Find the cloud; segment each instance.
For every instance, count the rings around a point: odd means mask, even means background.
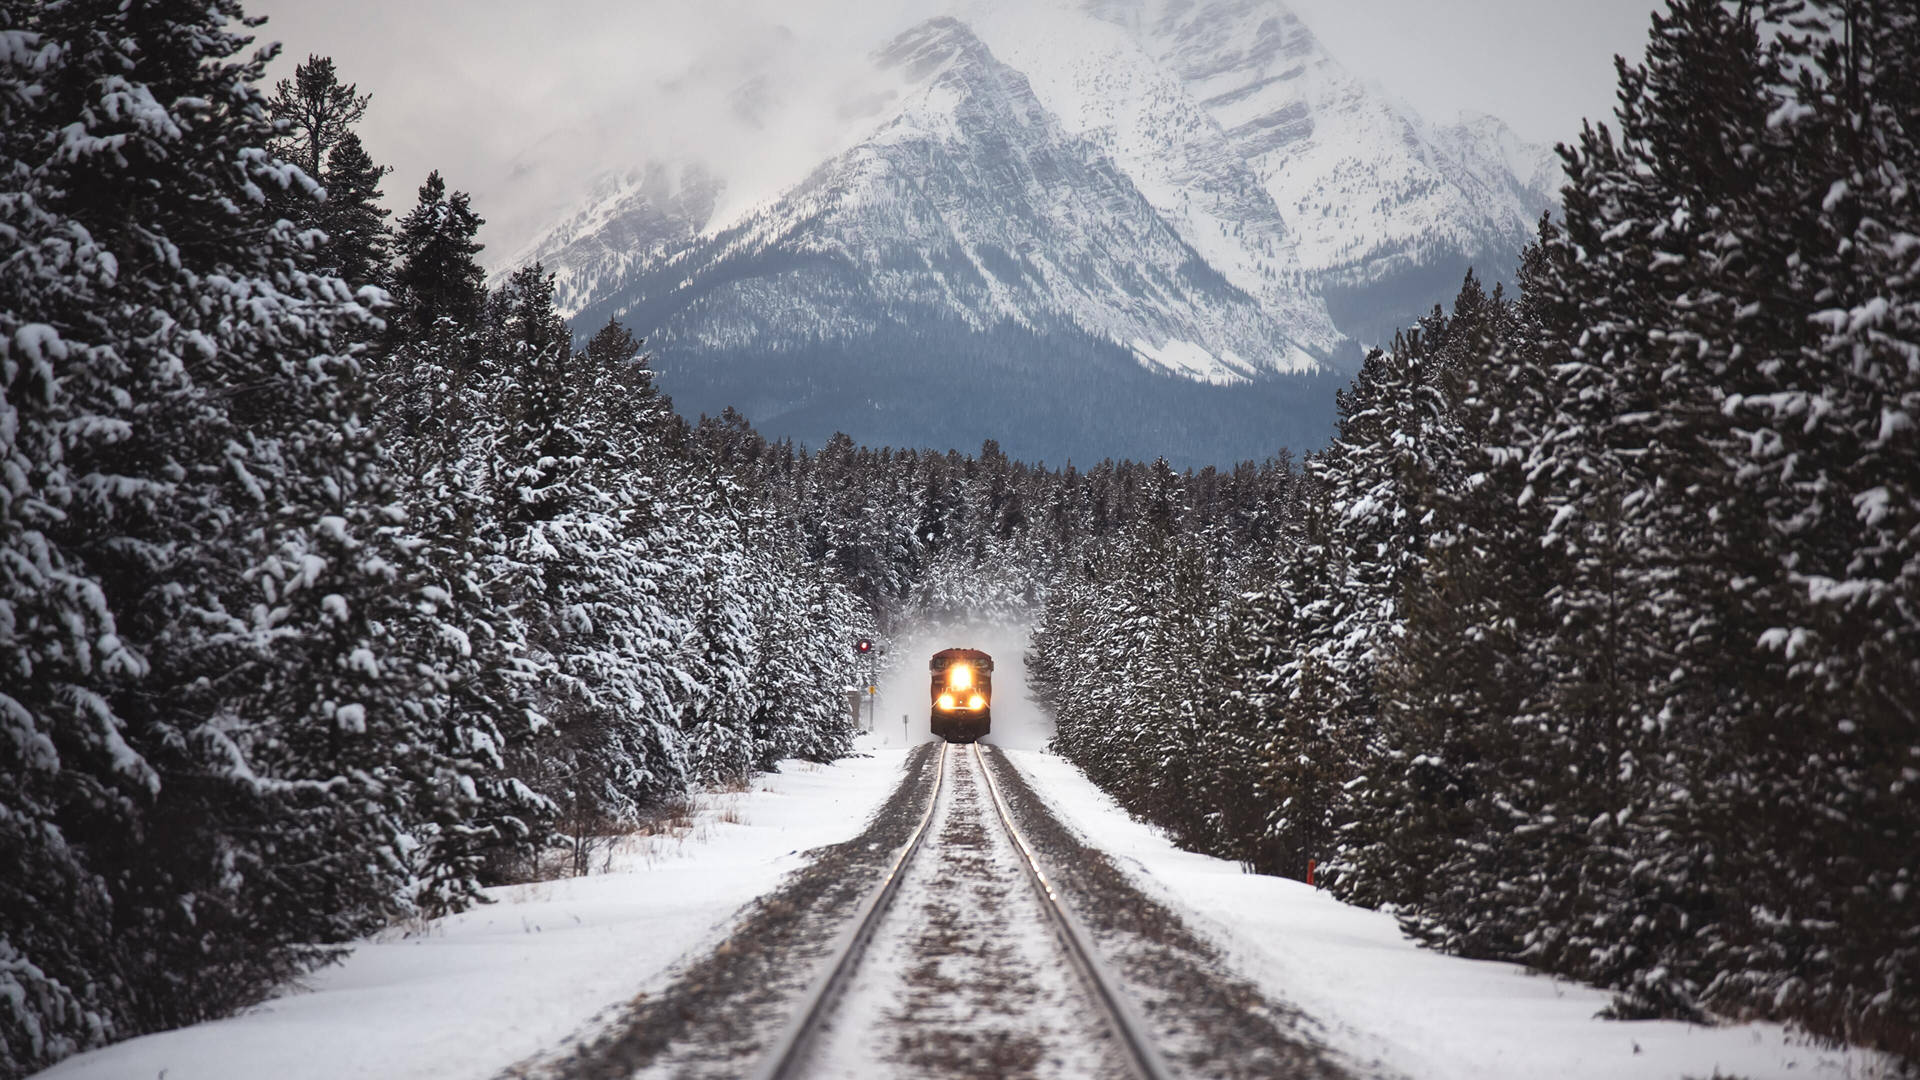
[[[699,160],[728,182],[721,211],[770,196],[856,137],[889,91],[865,61],[871,50],[910,25],[973,0],[720,0],[410,0],[402,5],[373,0],[252,0],[249,11],[270,17],[259,37],[287,43],[273,75],[285,75],[309,53],[332,56],[343,77],[375,95],[361,132],[373,156],[396,169],[384,187],[390,206],[403,212],[430,169],[438,169],[488,220],[485,258],[496,267],[579,199],[601,172],[665,160]],[[1477,5],[1429,5],[1426,0],[1294,0],[1293,6],[1343,63],[1438,119],[1464,106],[1500,116],[1536,140],[1571,137],[1581,116],[1603,116],[1611,102],[1611,52],[1637,53],[1646,23],[1644,0],[1493,0]]]
[[[916,0],[890,6],[839,0],[798,5],[770,0],[504,2],[497,0],[417,0],[401,5],[352,0],[256,0],[248,10],[270,17],[258,37],[287,43],[273,76],[284,76],[309,53],[333,56],[342,76],[375,95],[361,132],[375,158],[396,168],[385,187],[390,206],[403,210],[430,169],[439,169],[453,187],[473,192],[492,260],[502,259],[573,202],[604,169],[634,167],[651,160],[703,160],[728,180],[730,198],[748,198],[797,179],[845,140],[847,128],[880,94],[865,58],[876,44],[934,12],[938,4]]]

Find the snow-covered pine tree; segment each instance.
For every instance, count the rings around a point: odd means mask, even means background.
[[[391,168],[374,163],[356,134],[349,130],[329,153],[321,179],[328,193],[315,223],[328,239],[318,248],[319,268],[353,284],[385,284],[391,260],[391,241],[387,210],[381,204],[380,184]]]
[[[1525,447],[1552,406],[1541,393],[1546,378],[1533,329],[1545,317],[1532,302],[1548,249],[1537,243],[1522,256],[1523,301],[1510,309],[1498,292],[1489,297],[1469,278],[1440,334],[1429,338],[1451,410],[1460,425],[1459,458],[1444,471],[1459,478],[1426,494],[1433,518],[1422,574],[1402,593],[1405,633],[1388,647],[1378,672],[1385,742],[1356,811],[1358,836],[1334,884],[1344,897],[1371,904],[1393,903],[1414,930],[1448,951],[1480,956],[1512,955],[1527,932],[1487,890],[1522,877],[1538,853],[1508,834],[1517,808],[1535,805],[1543,770],[1514,768],[1527,759],[1511,719],[1526,714],[1541,685],[1527,648],[1536,636],[1555,564],[1536,539],[1546,522],[1532,520],[1537,504],[1526,494]],[[1541,222],[1543,241],[1557,234],[1550,221]]]
[[[332,58],[310,54],[307,60],[296,67],[293,78],[278,80],[267,103],[278,134],[273,148],[282,159],[301,168],[310,179],[321,181],[328,158],[364,116],[372,95],[358,93],[357,85],[341,83]]]
[[[845,642],[878,636],[877,629],[850,592],[806,564],[798,541],[773,514],[760,509],[746,522],[751,579],[747,590],[755,602],[758,664],[752,669],[754,768],[766,771],[787,757],[826,762],[847,754],[854,732],[847,714],[844,687],[856,684],[862,676]]]
[[[267,55],[236,59],[248,45],[238,4],[217,1],[192,8],[86,3],[8,5],[0,34],[4,230],[15,253],[0,265],[0,365],[4,365],[7,482],[0,522],[0,637],[6,640],[3,847],[29,877],[8,876],[0,926],[9,1009],[0,1018],[0,1071],[26,1070],[104,1039],[212,1015],[253,999],[394,907],[405,878],[407,770],[389,742],[418,719],[410,710],[433,676],[417,667],[408,552],[394,541],[378,450],[364,422],[358,363],[351,345],[371,324],[349,283],[316,273],[309,240],[276,211],[283,201],[318,198],[312,183],[268,152],[275,133],[258,86]]]
[[[480,884],[512,872],[545,837],[551,802],[498,769],[519,756],[546,724],[531,695],[541,672],[527,645],[528,629],[521,607],[528,575],[506,552],[495,495],[497,453],[503,425],[498,409],[497,368],[491,361],[475,235],[480,224],[464,193],[449,193],[437,171],[421,186],[418,204],[402,220],[396,239],[394,306],[374,369],[379,395],[379,419],[404,498],[403,542],[424,568],[428,585],[420,609],[448,650],[441,665],[446,694],[443,714],[426,741],[454,761],[467,762],[441,783],[446,799],[427,800],[413,811],[422,833],[412,859],[415,903],[429,915],[459,908],[475,900]]]
[[[1277,846],[1268,826],[1276,813],[1297,810],[1269,786],[1265,767],[1286,740],[1276,729],[1281,714],[1273,692],[1285,661],[1293,652],[1293,603],[1270,551],[1245,558],[1236,575],[1228,580],[1216,644],[1200,677],[1213,699],[1206,784],[1212,792],[1208,849],[1230,857],[1256,872],[1301,876],[1305,864],[1296,869],[1292,855],[1321,850],[1320,837],[1285,836]],[[1291,766],[1303,764],[1297,757]]]
[[[1721,614],[1705,599],[1733,555],[1728,521],[1714,509],[1723,490],[1708,440],[1719,419],[1703,342],[1667,332],[1665,322],[1691,277],[1716,207],[1753,167],[1738,149],[1762,105],[1763,63],[1751,14],[1698,0],[1656,16],[1644,67],[1621,66],[1619,135],[1591,127],[1567,158],[1565,256],[1541,283],[1552,301],[1578,312],[1567,338],[1549,346],[1559,407],[1538,436],[1533,472],[1549,520],[1545,543],[1564,564],[1564,579],[1546,598],[1553,617],[1539,651],[1549,666],[1550,695],[1531,724],[1533,760],[1558,772],[1519,829],[1543,855],[1512,918],[1531,927],[1525,956],[1544,967],[1575,971],[1620,990],[1625,1013],[1692,1014],[1701,985],[1686,964],[1670,963],[1717,904],[1699,864],[1712,854],[1686,824],[1687,755],[1717,744],[1713,647]]]
[[[1181,481],[1162,458],[1145,469],[1143,499],[1147,512],[1124,542],[1130,565],[1125,573],[1141,596],[1142,609],[1131,650],[1114,656],[1114,671],[1124,671],[1129,688],[1125,704],[1114,708],[1110,721],[1126,730],[1125,749],[1135,811],[1166,825],[1184,843],[1199,847],[1208,831],[1209,797],[1203,782],[1214,773],[1204,760],[1210,727],[1218,720],[1205,684],[1206,661],[1216,647],[1221,600],[1204,544],[1184,542],[1179,508],[1183,494]]]
[[[531,569],[540,591],[527,606],[536,644],[551,667],[540,688],[541,711],[554,721],[553,746],[537,750],[530,780],[561,803],[575,833],[634,821],[646,807],[685,788],[691,774],[686,748],[677,726],[683,683],[677,648],[689,631],[686,614],[672,606],[670,584],[684,571],[688,536],[676,508],[677,474],[660,441],[669,418],[631,334],[615,323],[602,328],[581,352],[573,352],[551,305],[551,280],[536,267],[516,274],[505,289],[522,313],[512,374],[517,454],[510,499],[523,521],[512,533],[518,559]]]
[[[1353,559],[1338,541],[1339,527],[1326,485],[1334,470],[1311,458],[1302,498],[1283,540],[1276,580],[1264,590],[1284,607],[1270,606],[1263,620],[1278,662],[1248,674],[1248,706],[1259,716],[1260,734],[1251,768],[1266,810],[1257,839],[1261,865],[1304,881],[1310,861],[1333,863],[1342,846],[1340,829],[1349,822],[1346,783],[1365,774],[1373,718],[1355,713],[1357,678],[1371,673],[1353,666],[1353,655],[1334,636],[1338,627],[1356,619],[1356,608],[1345,587]]]
[[[468,193],[450,190],[437,169],[421,185],[415,207],[395,225],[393,291],[400,315],[388,322],[395,341],[409,340],[433,331],[444,317],[461,333],[477,333],[485,298],[484,273],[476,259],[482,247],[475,237],[484,220],[473,211]]]
[[[747,549],[745,508],[739,504],[739,492],[727,478],[713,477],[691,490],[692,540],[677,594],[670,600],[689,628],[677,654],[681,681],[678,714],[687,749],[690,777],[700,785],[742,781],[752,772],[755,760],[754,719],[762,704],[755,699],[753,673],[760,660],[751,595],[747,592],[753,556]]]
[[[1753,179],[1714,220],[1715,259],[1703,261],[1677,330],[1710,341],[1728,425],[1716,440],[1743,533],[1728,636],[1743,688],[1724,740],[1738,767],[1704,770],[1695,801],[1715,836],[1716,872],[1738,885],[1729,919],[1711,933],[1708,998],[1723,1008],[1797,1017],[1817,1030],[1920,1056],[1912,1018],[1920,1004],[1920,925],[1900,898],[1916,884],[1910,840],[1920,825],[1911,791],[1920,757],[1920,713],[1901,688],[1920,678],[1916,606],[1920,520],[1914,477],[1920,470],[1920,328],[1915,260],[1920,214],[1912,179],[1920,165],[1920,9],[1913,4],[1814,3],[1782,9],[1788,24],[1761,116],[1742,133]]]
[[[1384,653],[1403,632],[1402,596],[1422,571],[1434,492],[1452,483],[1457,430],[1423,334],[1417,330],[1397,337],[1391,349],[1369,353],[1351,387],[1338,395],[1339,431],[1332,445],[1306,465],[1319,506],[1299,518],[1292,555],[1292,653],[1262,697],[1278,706],[1265,758],[1266,787],[1276,799],[1268,844],[1289,872],[1304,877],[1308,859],[1329,862],[1358,837],[1345,829],[1355,815],[1349,803],[1381,779],[1373,761],[1383,746],[1376,672]],[[1425,329],[1442,334],[1446,320],[1437,310]]]

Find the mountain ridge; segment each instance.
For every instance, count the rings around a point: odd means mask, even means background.
[[[1254,458],[1284,445],[1307,450],[1331,428],[1331,395],[1321,377],[1351,372],[1360,343],[1381,340],[1449,294],[1469,265],[1490,281],[1506,277],[1551,197],[1551,157],[1487,115],[1439,126],[1370,91],[1327,54],[1300,20],[1274,0],[1099,0],[1085,5],[979,5],[970,18],[949,14],[916,25],[873,52],[876,86],[863,133],[788,189],[737,214],[715,215],[727,183],[697,162],[653,162],[613,178],[523,254],[556,273],[558,299],[582,331],[617,317],[648,338],[665,387],[687,409],[718,412],[744,367],[768,375],[775,357],[832,367],[836,386],[938,364],[933,354],[905,362],[881,343],[912,340],[964,368],[979,348],[955,335],[993,335],[1004,346],[1086,357],[1128,355],[1141,367],[1227,388],[1261,382],[1272,423],[1248,416],[1241,431],[1184,441]],[[786,417],[839,417],[857,437],[871,410],[821,400],[819,387],[784,371],[753,390],[758,424],[779,435]],[[1094,396],[1113,391],[1114,369],[1103,361],[1076,373],[1032,355],[1025,362]],[[1044,447],[1050,459],[1102,457],[1099,445]],[[1216,423],[1206,412],[1177,418],[1184,431]],[[756,391],[775,383],[791,389],[783,400]],[[1004,438],[987,415],[977,436]],[[928,393],[901,383],[903,399]]]

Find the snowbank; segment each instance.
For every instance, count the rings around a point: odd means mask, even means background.
[[[495,904],[434,922],[418,934],[385,936],[358,944],[344,962],[311,975],[304,986],[232,1018],[132,1040],[67,1060],[40,1075],[48,1080],[124,1080],[130,1076],[190,1080],[486,1077],[564,1038],[600,1011],[660,982],[676,959],[711,944],[730,915],[798,865],[804,851],[854,836],[900,778],[905,751],[863,740],[859,748],[873,755],[824,766],[788,761],[780,773],[757,777],[748,793],[704,797],[692,836],[617,853],[610,873],[492,890]]]
[[[1322,1023],[1325,1038],[1357,1062],[1428,1080],[1644,1080],[1738,1076],[1751,1080],[1830,1077],[1856,1080],[1893,1073],[1876,1054],[1821,1049],[1773,1024],[1707,1028],[1666,1021],[1613,1022],[1593,1018],[1610,1000],[1604,992],[1530,973],[1517,965],[1464,960],[1421,949],[1400,934],[1392,917],[1339,903],[1326,894],[1292,880],[1242,873],[1236,864],[1179,850],[1151,828],[1132,819],[1067,761],[1041,751],[1014,749],[1007,755],[1065,819],[1213,937],[1237,968],[1277,998],[1292,1002]]]

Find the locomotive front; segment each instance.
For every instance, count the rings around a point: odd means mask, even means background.
[[[970,649],[948,649],[934,654],[931,663],[932,733],[950,742],[972,742],[989,733],[990,719],[992,659],[987,653]]]

